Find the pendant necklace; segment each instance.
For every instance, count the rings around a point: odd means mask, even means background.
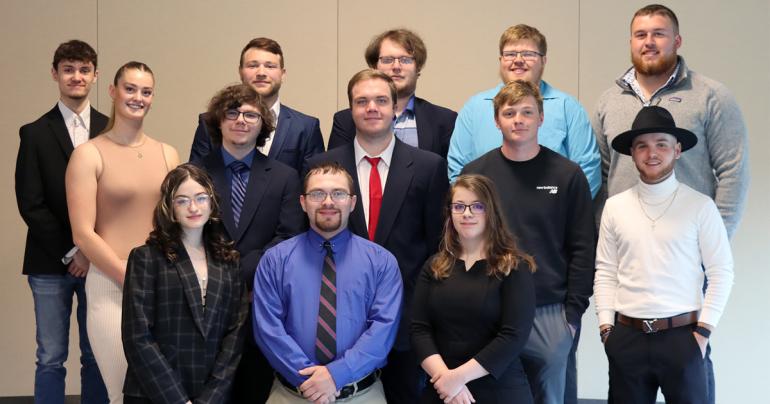
[[[677,195],[680,186],[677,186],[670,199],[667,205],[661,214],[654,218],[650,216],[647,212],[644,207],[645,201],[644,203],[637,189],[637,193],[636,191],[638,201],[639,201],[640,208],[645,217],[651,222],[651,227],[653,231],[655,230],[656,222],[664,216],[672,205]],[[657,204],[647,204],[653,206],[657,206],[661,205],[666,202],[667,199]]]
[[[136,152],[138,160],[139,159],[143,159],[143,154],[139,148],[143,146],[145,143],[147,139],[147,135],[142,135],[142,141],[138,144],[135,145],[125,144],[117,141],[108,135],[107,134],[107,138],[117,145],[125,147],[131,149],[135,152]]]

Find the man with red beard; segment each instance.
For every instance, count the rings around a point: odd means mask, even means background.
[[[698,143],[687,154],[683,154],[677,165],[677,177],[681,182],[714,199],[730,237],[734,234],[744,209],[749,180],[747,131],[739,106],[724,85],[690,70],[677,52],[682,44],[677,16],[666,6],[652,4],[639,9],[632,18],[630,42],[632,65],[600,98],[592,122],[602,156],[602,190],[596,199],[597,217],[600,215],[606,198],[625,191],[637,183],[638,173],[631,158],[614,150],[610,146],[615,138],[629,127],[642,107],[653,105],[663,107],[669,111],[679,126],[694,132]],[[713,368],[707,352],[706,366],[709,377],[710,403],[714,402]]]

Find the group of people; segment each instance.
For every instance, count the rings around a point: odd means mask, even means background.
[[[637,11],[631,21],[631,66],[601,98],[592,123],[579,101],[542,80],[547,54],[546,39],[536,28],[521,24],[506,29],[499,40],[500,85],[471,97],[458,114],[415,96],[418,77],[428,58],[424,42],[412,31],[397,28],[374,36],[364,55],[369,68],[354,74],[347,86],[349,108],[336,113],[326,149],[317,119],[283,105],[278,94],[286,71],[281,46],[270,38],[253,38],[242,50],[239,63],[241,83],[218,90],[199,119],[188,164],[181,164],[176,149],[146,135],[142,125],[153,101],[155,78],[149,66],[135,61],[121,66],[108,90],[113,102],[109,119],[91,107],[87,97],[97,75],[97,54],[87,43],[75,39],[60,45],[53,56],[52,77],[59,84],[60,102],[38,120],[23,126],[16,170],[16,199],[28,229],[24,266],[34,298],[37,333],[36,403],[62,403],[72,297],[77,296],[82,370],[82,401],[88,403],[386,403],[577,403],[576,351],[589,298],[595,294],[600,334],[609,362],[609,401],[653,404],[659,388],[670,403],[713,403],[715,396],[709,341],[727,301],[734,276],[729,240],[740,220],[748,184],[747,135],[739,108],[724,86],[690,70],[677,52],[682,42],[675,13],[663,5],[649,5]]]

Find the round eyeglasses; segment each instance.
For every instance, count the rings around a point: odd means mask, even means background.
[[[190,207],[193,201],[197,207],[206,206],[210,203],[211,195],[202,193],[195,196],[191,198],[186,196],[180,196],[173,198],[173,203],[175,207],[182,208],[186,209]]]

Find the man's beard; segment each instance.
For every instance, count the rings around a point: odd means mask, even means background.
[[[338,209],[337,214],[331,221],[324,220],[316,213],[315,221],[316,227],[320,230],[326,232],[333,232],[339,229],[341,225],[340,212]]]
[[[636,72],[646,76],[655,76],[667,73],[675,66],[678,61],[676,52],[661,58],[654,62],[644,62],[641,55],[632,52],[631,59]]]

